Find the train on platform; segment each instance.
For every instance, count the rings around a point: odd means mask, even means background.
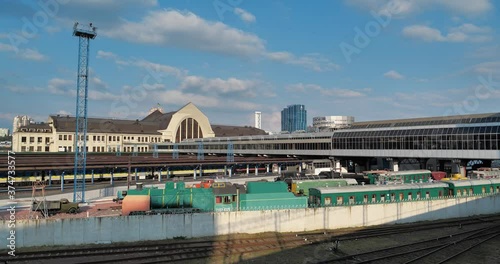
[[[500,179],[465,180],[456,181],[448,180],[420,183],[412,183],[381,185],[355,185],[333,186],[326,187],[321,185],[322,180],[310,180],[308,187],[315,185],[322,187],[310,187],[306,196],[304,192],[295,193],[290,190],[288,184],[284,181],[267,182],[267,181],[247,182],[243,185],[217,181],[203,182],[193,188],[187,188],[183,182],[166,182],[164,190],[156,187],[144,188],[139,184],[136,189],[118,192],[118,196],[115,200],[122,203],[122,215],[187,213],[202,212],[265,210],[274,210],[308,208],[336,206],[348,206],[366,204],[403,202],[481,196],[500,195]]]
[[[365,204],[392,202],[402,202],[423,200],[451,198],[457,198],[470,196],[491,195],[500,195],[500,179],[464,180],[458,181],[448,180],[436,182],[384,185],[347,186],[345,187],[327,187],[311,188],[308,202],[311,207],[339,206]]]
[[[391,184],[414,183],[422,183],[445,180],[468,180],[469,178],[463,176],[457,173],[453,174],[450,174],[440,171],[420,170],[392,171],[379,170],[375,171],[365,171],[364,174],[368,180],[369,184]],[[486,179],[485,177],[481,177],[479,174],[475,174],[471,179]],[[489,175],[495,175],[490,173]],[[492,176],[491,178],[496,178]]]
[[[63,179],[65,184],[73,183],[74,177],[72,170],[60,171],[54,170],[53,174],[49,175],[38,171],[19,172],[15,177],[10,178],[14,184],[14,186],[31,186],[33,182],[40,181],[47,183],[45,184],[56,185],[60,184]],[[92,173],[86,173],[85,178],[86,182],[91,182],[93,181],[98,182],[111,181],[111,177],[115,181],[126,181],[129,174],[125,169],[118,169],[114,172],[110,172],[110,169],[97,169]],[[169,177],[175,177],[192,176],[194,172],[194,169],[189,169],[181,168],[179,169],[167,171],[165,170],[161,172],[162,176],[166,178],[168,173]],[[153,171],[149,169],[147,170],[140,170],[136,173],[139,180],[154,179],[158,179],[160,172],[159,170]],[[206,168],[208,169],[203,169],[203,175],[212,175],[224,173],[223,169]],[[0,186],[7,186],[9,179],[7,176],[7,172],[3,173],[0,173]],[[135,179],[136,175],[135,170],[132,170],[131,175],[132,179]],[[197,174],[200,175],[199,169],[197,169]]]

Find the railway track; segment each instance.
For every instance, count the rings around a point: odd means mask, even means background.
[[[377,229],[360,235],[348,236],[346,239],[340,236],[332,242],[364,239],[389,235],[423,231],[440,228],[447,228],[455,226],[460,230],[466,226],[470,226],[474,227],[481,225],[480,227],[465,231],[461,231],[414,242],[362,252],[324,260],[315,262],[319,264],[332,263],[385,263],[445,263],[475,247],[500,235],[500,216],[495,215],[487,217],[465,220],[458,220],[448,221],[427,226],[417,224],[407,227],[403,226],[391,230],[390,227],[381,229]]]
[[[494,224],[490,226],[452,234],[433,238],[417,242],[404,244],[402,245],[354,254],[319,262],[318,263],[400,263],[444,263],[474,247],[495,237],[500,235],[500,224]],[[462,248],[468,245],[465,249]]]
[[[160,242],[150,245],[118,245],[56,250],[28,253],[20,253],[14,258],[4,257],[0,258],[3,263],[31,263],[35,260],[39,263],[107,263],[111,262],[128,263],[163,263],[173,261],[184,261],[202,258],[224,256],[270,250],[282,250],[307,245],[321,244],[326,242],[333,243],[339,241],[355,240],[364,239],[376,236],[385,236],[453,226],[459,227],[482,224],[487,226],[454,234],[389,248],[331,259],[318,263],[334,263],[343,262],[352,263],[353,259],[359,263],[371,263],[375,261],[384,261],[390,258],[395,258],[414,253],[409,251],[420,252],[453,245],[453,243],[471,241],[467,246],[471,248],[479,244],[482,240],[491,239],[492,235],[500,233],[499,215],[485,217],[466,220],[462,219],[429,223],[408,224],[399,226],[388,226],[365,229],[340,230],[332,232],[326,232],[267,235],[257,235],[246,238],[221,240],[177,241]],[[481,233],[493,229],[498,233],[490,233],[485,236]],[[411,255],[416,259],[416,255]]]

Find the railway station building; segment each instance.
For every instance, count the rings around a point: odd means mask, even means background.
[[[147,116],[141,120],[124,120],[104,118],[88,118],[87,127],[86,147],[88,152],[145,152],[152,151],[151,146],[155,143],[165,142],[176,143],[186,139],[234,136],[267,135],[265,131],[252,127],[220,125],[212,125],[207,116],[192,103],[188,103],[176,111],[164,113],[158,108],[153,108]],[[28,124],[20,127],[17,131],[13,133],[12,148],[14,152],[74,152],[74,146],[76,118],[71,116],[64,115],[50,115],[47,122]]]

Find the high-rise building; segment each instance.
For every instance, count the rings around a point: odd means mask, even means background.
[[[7,128],[0,128],[0,137],[10,136],[9,135],[9,129]]]
[[[24,115],[26,116],[18,116],[14,117],[13,126],[13,133],[18,131],[18,129],[22,126],[26,126],[35,122],[34,121],[31,117]]]
[[[307,127],[307,112],[304,105],[300,105],[290,105],[285,108],[281,111],[281,130],[290,132],[299,131],[306,131]]]
[[[255,113],[255,127],[259,129],[261,129],[261,112],[257,111]]]
[[[352,116],[322,116],[320,117],[314,117],[313,120],[313,127],[314,127],[316,131],[320,132],[325,131],[329,131],[350,127],[354,122],[355,118]]]

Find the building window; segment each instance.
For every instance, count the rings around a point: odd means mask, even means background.
[[[38,143],[42,143],[43,142],[43,138],[42,137],[38,137],[37,140]]]
[[[26,146],[22,146],[21,149],[22,152],[26,152]]]
[[[120,136],[117,136],[117,141],[120,141]]]
[[[112,141],[112,136],[109,136],[108,141]]]
[[[34,152],[34,146],[30,146],[29,149],[30,152]]]
[[[26,137],[22,137],[21,140],[22,143],[26,143],[27,138]]]
[[[50,150],[49,146],[46,146],[45,148],[45,152],[49,152]]]
[[[67,135],[63,135],[64,140],[67,140]]]
[[[67,148],[68,152],[72,152],[72,147],[70,146],[68,147]]]
[[[96,141],[97,138],[94,134],[93,139],[93,141]]]
[[[50,143],[50,137],[46,137],[45,140],[46,145],[47,144]]]
[[[62,140],[62,135],[59,135],[59,140]]]
[[[34,143],[34,137],[30,137],[30,143]]]
[[[68,135],[68,140],[72,140],[72,135]]]
[[[42,151],[42,147],[41,146],[37,146],[37,152],[41,152]]]

